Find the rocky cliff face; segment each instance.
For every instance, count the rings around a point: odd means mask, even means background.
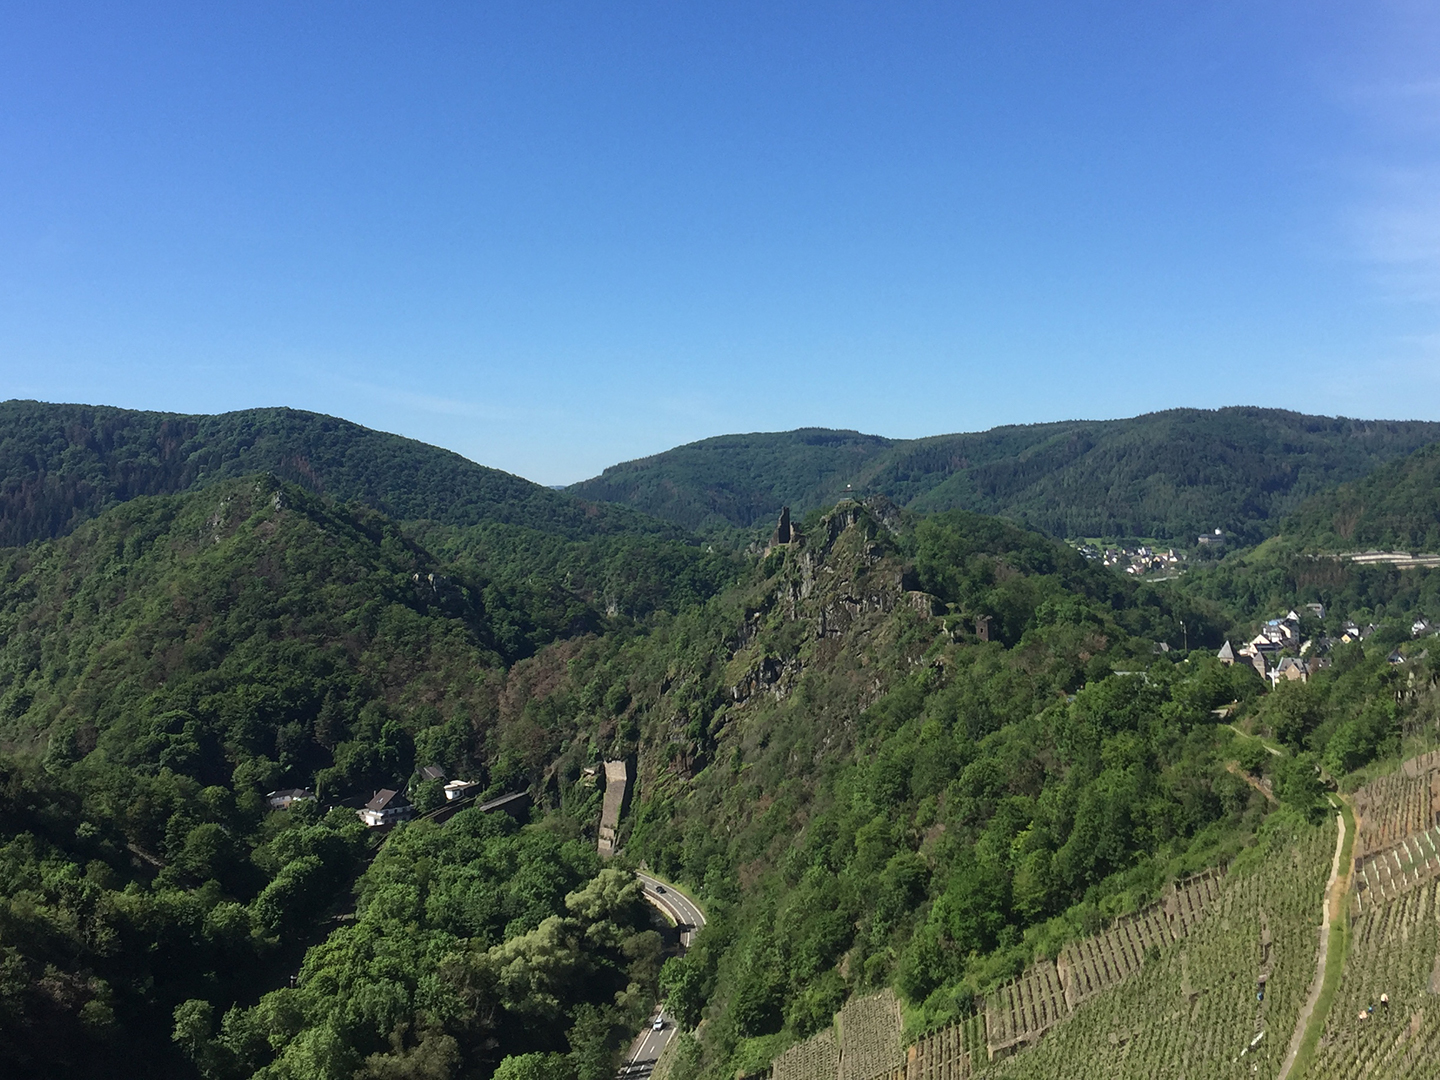
[[[897,552],[894,534],[874,508],[847,500],[823,518],[813,535],[802,535],[783,515],[778,531],[794,538],[783,544],[773,544],[766,558],[771,573],[759,602],[746,609],[744,621],[735,636],[729,699],[738,704],[764,691],[782,700],[793,688],[806,665],[877,630],[899,608],[928,620],[942,609],[938,599],[910,588],[906,565]]]

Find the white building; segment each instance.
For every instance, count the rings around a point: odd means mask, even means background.
[[[460,780],[447,781],[444,789],[446,801],[452,801],[466,797],[471,794],[480,786],[479,782]]]
[[[304,801],[316,801],[315,793],[303,788],[291,788],[272,791],[266,795],[267,803],[272,809],[281,810],[288,810],[294,803]]]
[[[413,816],[413,808],[409,802],[395,790],[383,789],[376,792],[370,801],[356,813],[368,827],[380,827],[408,819]]]

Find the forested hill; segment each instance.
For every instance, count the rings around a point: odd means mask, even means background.
[[[0,404],[0,547],[63,534],[109,507],[139,495],[173,494],[222,479],[264,471],[341,501],[358,500],[398,520],[428,519],[463,528],[484,522],[526,527],[572,539],[615,533],[664,533],[670,527],[621,507],[599,507],[502,471],[481,466],[447,450],[324,415],[285,408],[254,409],[215,415],[186,415],[95,406],[11,400]]]
[[[1219,603],[1248,588],[1228,560],[1163,583],[1127,579],[1034,530],[958,510],[913,519],[879,499],[806,516],[802,535],[756,556],[714,556],[692,545],[575,542],[550,551],[514,525],[504,557],[487,555],[488,528],[408,527],[262,474],[117,504],[63,537],[0,551],[0,1076],[112,1076],[116,1059],[144,1058],[148,1075],[187,1080],[380,1080],[384,1078],[613,1080],[616,1055],[665,992],[668,1016],[685,1028],[671,1080],[753,1077],[786,1047],[825,1030],[837,1007],[887,985],[899,991],[919,1028],[977,1021],[976,1004],[1025,968],[1159,897],[1175,877],[1218,864],[1276,867],[1329,809],[1317,765],[1337,782],[1435,731],[1437,674],[1423,642],[1408,642],[1415,614],[1433,614],[1435,570],[1404,571],[1410,598],[1374,591],[1355,599],[1385,625],[1366,641],[1337,646],[1310,682],[1267,685],[1249,664],[1223,665],[1212,651],[1242,633]],[[351,807],[379,787],[405,789],[421,810],[445,805],[441,781],[416,772],[431,764],[491,795],[526,789],[534,800],[528,825],[474,809],[367,837]],[[709,920],[686,957],[666,959],[628,870],[642,861],[704,902]],[[1272,1016],[1298,1001],[1313,973],[1313,922],[1303,897],[1245,915],[1276,928]],[[619,854],[602,870],[596,848],[604,760],[634,764]],[[1212,1000],[1239,988],[1247,1008],[1226,1021],[1226,1046],[1254,1038],[1251,985],[1227,972]],[[265,794],[297,784],[321,800],[271,811]],[[529,567],[550,559],[546,573],[490,579],[485,567]],[[610,616],[576,593],[585,575]],[[1163,976],[1177,952],[1142,959]],[[1145,1022],[1169,1030],[1172,1004]]]
[[[572,1055],[608,1070],[615,1033],[635,1030],[653,998],[661,944],[628,873],[600,869],[594,844],[578,840],[579,826],[525,830],[505,816],[464,810],[445,825],[413,823],[363,872],[376,847],[351,807],[381,787],[405,789],[420,765],[437,765],[494,793],[540,788],[543,765],[514,695],[506,696],[506,660],[527,616],[503,591],[457,574],[370,508],[340,506],[262,474],[178,495],[132,498],[60,538],[0,552],[0,1077],[114,1077],[119,1060],[143,1061],[145,1076],[188,1080],[447,1076],[463,1055],[467,1076],[489,1077],[503,1054]],[[323,799],[272,812],[264,793],[298,784]],[[409,788],[421,811],[445,803],[439,780]],[[531,957],[547,976],[525,982]]]
[[[613,468],[568,490],[586,498],[619,502],[691,528],[767,525],[785,504],[802,513],[847,496],[879,493],[916,510],[930,512],[956,508],[1008,516],[1058,536],[1145,536],[1182,539],[1218,527],[1253,543],[1272,532],[1276,522],[1306,498],[1342,482],[1359,479],[1378,466],[1440,438],[1440,424],[1414,421],[1365,421],[1238,406],[1214,411],[1179,409],[1115,421],[1078,421],[997,428],[982,432],[897,441],[848,431],[813,429],[711,438]]]
[[[1422,448],[1405,459],[1388,464],[1360,480],[1346,484],[1307,501],[1283,525],[1282,536],[1299,548],[1333,552],[1375,548],[1440,553],[1440,442]]]

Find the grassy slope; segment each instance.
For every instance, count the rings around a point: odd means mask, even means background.
[[[1440,435],[1440,425],[1417,422],[1368,422],[1251,408],[1175,410],[1115,421],[1081,421],[997,428],[985,432],[900,440],[823,429],[720,437],[686,445],[646,459],[617,465],[569,490],[584,497],[623,503],[692,528],[750,527],[771,522],[784,504],[801,513],[844,497],[847,483],[858,493],[880,493],[923,512],[959,508],[1014,517],[1057,536],[1121,535],[1183,538],[1218,526],[1256,541],[1269,531],[1271,522],[1309,496],[1412,451]]]

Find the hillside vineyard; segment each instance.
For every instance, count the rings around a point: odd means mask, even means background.
[[[1440,506],[1434,501],[1437,425],[1349,420],[1243,408],[1013,428],[911,441],[816,430],[713,439],[614,468],[566,493],[317,413],[270,409],[203,417],[11,401],[0,406],[0,720],[0,1076],[109,1078],[120,1060],[176,1080],[612,1080],[887,1080],[1435,1076],[1440,1025]]]

